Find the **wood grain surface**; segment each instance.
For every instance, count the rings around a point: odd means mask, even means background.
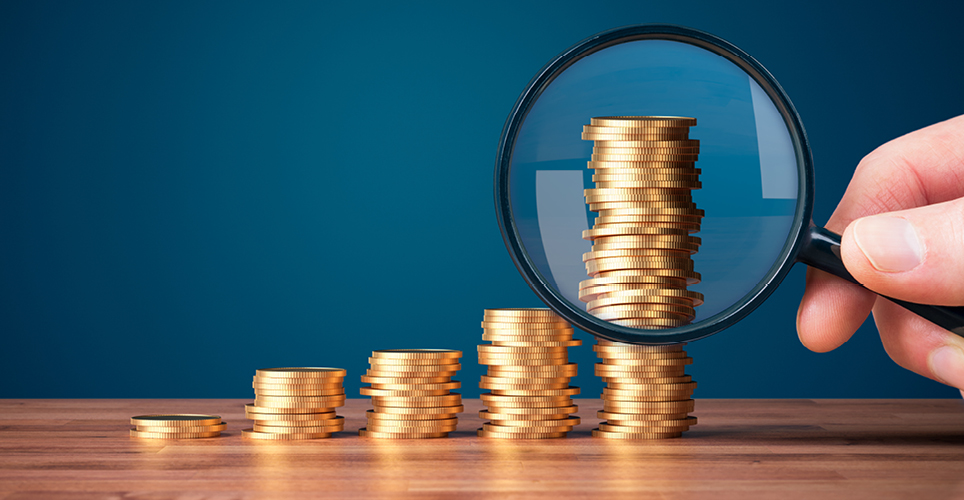
[[[599,400],[578,400],[583,423],[566,439],[510,441],[477,438],[479,400],[466,400],[458,431],[445,440],[376,440],[356,436],[370,402],[352,399],[339,413],[346,416],[346,431],[328,439],[277,444],[243,439],[240,430],[251,426],[244,418],[243,405],[251,400],[0,400],[0,500],[77,498],[190,499],[411,498],[807,498],[830,499],[947,498],[964,497],[964,402],[957,400],[698,400],[695,413],[700,423],[678,440],[622,442],[592,438],[589,431],[598,424]],[[129,438],[130,416],[152,413],[219,413],[229,426],[221,438],[168,441]]]

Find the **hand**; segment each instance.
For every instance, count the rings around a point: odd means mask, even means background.
[[[847,269],[866,289],[812,268],[807,271],[806,288],[797,316],[798,335],[805,346],[816,352],[831,351],[846,342],[872,311],[884,347],[892,359],[902,367],[959,389],[964,389],[964,340],[867,290],[906,301],[938,305],[964,306],[964,116],[960,116],[903,136],[879,147],[860,162],[842,199],[825,227],[842,234],[841,255]]]

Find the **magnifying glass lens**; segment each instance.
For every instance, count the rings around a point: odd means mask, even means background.
[[[626,327],[645,329],[671,328],[705,321],[746,300],[780,262],[798,209],[800,166],[787,122],[761,83],[732,60],[712,50],[681,40],[639,39],[604,46],[579,57],[543,85],[522,120],[511,148],[508,172],[508,198],[515,231],[526,258],[554,294],[585,314]]]

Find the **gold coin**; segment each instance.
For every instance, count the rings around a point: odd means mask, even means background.
[[[698,153],[687,154],[683,153],[645,154],[598,154],[594,152],[590,157],[590,161],[594,164],[591,168],[595,169],[599,169],[598,163],[627,162],[665,162],[688,163],[695,165],[699,155]]]
[[[498,377],[510,379],[530,379],[534,380],[555,379],[568,379],[577,375],[577,369],[567,369],[563,371],[541,372],[503,371],[502,369],[508,366],[490,366],[486,374],[493,377]],[[557,367],[567,365],[552,365]]]
[[[595,351],[600,358],[607,359],[637,359],[646,360],[651,359],[658,360],[687,359],[687,352],[682,350],[666,352],[639,350],[628,348],[622,348],[615,346],[593,346]],[[668,307],[663,305],[657,305],[660,307]],[[671,306],[675,308],[681,306]]]
[[[464,406],[460,404],[452,406],[422,407],[404,406],[406,407],[383,406],[376,409],[375,413],[401,415],[435,415],[456,414],[464,411]]]
[[[483,340],[503,341],[555,341],[562,342],[572,340],[573,331],[536,331],[532,332],[513,330],[485,329],[483,336]]]
[[[550,352],[537,352],[535,353],[510,353],[506,354],[500,353],[479,353],[479,362],[485,364],[485,360],[551,360],[549,359],[563,360],[567,360],[567,352],[556,353]]]
[[[696,118],[689,117],[669,116],[604,116],[591,118],[591,124],[595,126],[628,127],[643,127],[656,126],[679,127],[691,127],[697,124]]]
[[[597,418],[604,419],[608,421],[622,422],[626,426],[625,422],[640,422],[641,425],[648,422],[671,421],[684,419],[688,417],[688,413],[684,412],[674,414],[664,413],[624,413],[610,412],[601,410],[597,412]]]
[[[455,393],[440,395],[425,395],[419,396],[415,395],[395,396],[371,396],[373,405],[381,407],[428,407],[449,406],[461,404],[461,394]]]
[[[639,147],[609,147],[605,146],[599,147],[594,147],[591,154],[602,155],[628,155],[635,156],[642,155],[646,156],[653,155],[697,155],[701,152],[699,147],[649,147],[644,145]],[[689,170],[697,170],[694,166]]]
[[[587,201],[590,211],[601,213],[609,211],[636,209],[642,207],[663,210],[686,210],[691,211],[697,209],[695,203],[688,201],[663,201],[641,200],[623,200],[619,201],[594,202]]]
[[[651,269],[692,271],[693,267],[693,260],[687,256],[674,257],[656,256],[644,256],[604,257],[597,257],[586,261],[587,268],[593,265],[596,269],[603,270],[636,269]]]
[[[655,160],[607,161],[595,160],[587,162],[587,168],[594,171],[598,174],[621,174],[634,172],[647,171],[655,172],[664,170],[668,172],[691,171],[700,171],[696,166],[696,160]],[[630,155],[635,157],[640,155]]]
[[[510,358],[499,358],[495,357],[489,358],[484,358],[480,357],[479,364],[494,366],[556,366],[569,364],[567,357],[553,358],[516,359]]]
[[[517,372],[532,373],[534,377],[543,377],[549,375],[539,375],[536,373],[556,373],[560,372],[567,373],[571,370],[574,374],[578,369],[578,364],[566,362],[552,365],[542,365],[530,366],[516,365],[494,366],[488,368],[490,375],[493,371],[504,372]]]
[[[398,391],[410,391],[415,390],[424,391],[447,390],[457,389],[461,387],[461,382],[456,380],[451,381],[435,383],[371,383],[371,389]]]
[[[462,357],[462,352],[458,350],[444,349],[386,349],[384,350],[376,350],[372,352],[372,357],[381,359],[384,358],[409,360],[414,359],[456,359]]]
[[[687,416],[679,419],[663,420],[608,420],[607,424],[612,425],[616,425],[624,427],[645,428],[655,429],[668,427],[670,428],[677,427],[675,428],[689,427],[697,424],[697,417]]]
[[[677,228],[657,227],[634,225],[625,225],[621,226],[613,226],[584,230],[582,234],[583,239],[588,240],[594,240],[601,237],[635,235],[667,235],[688,236],[689,232],[684,228]]]
[[[580,417],[568,415],[567,417],[555,420],[510,420],[492,421],[491,423],[498,426],[524,428],[531,428],[560,427],[564,426],[570,429],[575,426],[581,424]]]
[[[694,405],[694,400],[688,398],[688,400],[665,402],[629,402],[603,401],[604,410],[610,412],[637,412],[660,413],[671,413],[673,414],[693,411]]]
[[[610,394],[604,394],[602,400],[612,402],[670,402],[687,400],[691,398],[693,394],[693,390],[676,393],[653,393],[643,396],[618,396]]]
[[[576,375],[570,373],[564,374],[528,374],[524,372],[494,372],[488,369],[487,376],[492,380],[504,380],[500,383],[515,384],[532,383],[536,384],[555,383],[567,382]]]
[[[526,348],[533,347],[572,347],[582,345],[582,340],[550,341],[529,341],[507,340],[493,340],[493,345],[504,347],[522,347]],[[490,340],[492,339],[486,339],[483,334],[483,340]]]
[[[646,284],[625,284],[623,285],[611,285],[587,288],[579,291],[579,299],[585,302],[589,302],[597,299],[606,294],[618,291],[640,288],[649,288],[664,287],[664,285]],[[679,288],[681,287],[675,286],[671,288]]]
[[[337,418],[335,411],[326,411],[328,412],[295,414],[285,413],[278,413],[274,414],[266,413],[254,413],[246,412],[246,418],[261,422],[283,422],[292,425],[296,422],[311,422],[327,420]]]
[[[633,130],[629,129],[623,133],[582,132],[581,137],[584,140],[601,141],[623,141],[646,142],[683,141],[688,140],[688,131],[682,132],[659,132],[645,129],[639,130]]]
[[[686,326],[692,322],[684,319],[680,320],[662,319],[616,319],[608,322],[629,328],[649,330],[659,330]]]
[[[244,429],[242,432],[242,436],[246,438],[264,440],[292,440],[315,439],[326,438],[330,437],[332,433],[328,432],[310,433],[284,434],[261,432],[256,431],[253,429]]]
[[[266,399],[269,397],[255,397],[255,404],[261,407],[278,409],[283,408],[297,408],[310,409],[318,411],[327,411],[344,405],[345,400],[344,396],[338,399],[332,398],[328,398],[315,400],[301,401],[300,398],[284,398]]]
[[[624,134],[632,132],[635,133],[645,130],[652,130],[667,133],[677,133],[688,134],[689,128],[688,126],[669,127],[663,126],[662,127],[649,124],[644,124],[640,122],[635,122],[636,126],[616,125],[603,125],[591,124],[583,126],[583,132],[590,133]]]
[[[482,402],[487,407],[489,411],[499,413],[501,408],[556,408],[574,405],[573,399],[569,398],[562,401],[557,401],[553,400],[547,401],[517,402],[507,402],[496,400],[488,400]]]
[[[700,178],[698,174],[689,170],[681,170],[680,171],[648,170],[644,170],[645,173],[638,173],[630,174],[609,172],[592,174],[592,182],[637,182],[660,181],[683,182],[696,181]]]
[[[598,307],[639,302],[642,303],[649,297],[656,296],[665,296],[690,299],[695,307],[703,304],[703,295],[698,292],[680,289],[638,289],[607,294],[605,298],[598,299],[587,304],[588,309],[592,310]]]
[[[620,381],[618,382],[609,381],[608,387],[617,390],[634,390],[638,387],[644,387],[648,385],[666,384],[668,385],[683,384],[687,384],[692,381],[691,376],[686,375],[675,377],[655,377],[647,378],[605,377]]]
[[[492,394],[510,396],[556,396],[565,395],[572,396],[580,393],[580,388],[578,387],[573,386],[563,389],[490,389]]]
[[[516,318],[517,317],[531,317],[553,319],[558,319],[559,317],[555,312],[547,308],[496,308],[494,309],[484,309],[484,314],[488,316],[504,316]]]
[[[490,411],[479,411],[479,417],[483,419],[487,419],[492,421],[505,422],[515,421],[520,422],[529,422],[541,420],[556,421],[563,419],[569,416],[571,412],[566,412],[543,414],[518,414],[502,413],[502,409]]]
[[[281,434],[300,434],[323,433],[332,433],[344,430],[344,422],[340,421],[330,425],[308,426],[298,426],[296,427],[264,425],[257,422],[253,423],[253,431],[258,432]]]
[[[694,314],[684,315],[679,313],[663,311],[650,311],[643,309],[634,309],[610,310],[616,308],[604,308],[593,309],[592,314],[601,320],[610,321],[617,321],[629,319],[662,319],[687,323],[691,322],[695,316]]]
[[[255,374],[261,378],[301,379],[306,378],[310,379],[334,377],[337,378],[344,378],[347,373],[346,369],[326,367],[283,367],[279,368],[258,369]]]
[[[138,438],[161,439],[192,439],[218,437],[221,433],[219,431],[209,432],[151,432],[134,429],[130,429],[130,436]]]
[[[388,424],[379,424],[380,421],[372,421],[367,424],[366,429],[371,432],[376,433],[399,434],[407,434],[414,433],[418,434],[427,433],[444,433],[455,432],[457,429],[457,425],[449,424],[441,424],[432,426],[420,427],[398,427]]]
[[[535,432],[538,433],[549,433],[568,432],[572,430],[573,426],[568,424],[552,426],[534,426],[530,427],[510,426],[504,426],[492,423],[483,423],[483,430],[499,433],[528,434]]]
[[[398,390],[380,389],[368,387],[362,387],[360,390],[360,395],[374,397],[427,397],[451,395],[450,389],[428,390]]]
[[[457,418],[455,413],[408,413],[404,414],[396,413],[386,413],[379,410],[367,410],[366,414],[368,421],[385,420],[396,422],[401,421],[420,422],[446,420],[453,418]]]
[[[647,367],[677,367],[681,368],[685,365],[692,364],[692,357],[668,359],[643,359],[633,358],[607,357],[602,360],[607,366],[622,365],[634,366],[643,365]]]
[[[551,323],[520,322],[516,323],[504,321],[492,321],[486,320],[481,322],[482,329],[491,330],[505,330],[509,331],[526,330],[544,330],[553,333],[559,334],[573,331],[572,326],[566,323],[557,322]]]
[[[499,408],[498,412],[482,412],[485,413],[497,413],[501,415],[525,415],[529,416],[542,415],[566,415],[578,412],[578,405],[568,405],[570,406],[552,407],[508,407],[504,406]],[[480,413],[480,417],[495,420],[500,420],[500,418],[484,416]]]
[[[610,372],[597,373],[602,382],[607,383],[610,387],[618,388],[621,386],[612,387],[616,384],[624,384],[645,383],[660,379],[665,379],[669,380],[687,377],[685,373],[685,367],[674,367],[663,371],[645,372],[631,372],[624,374],[618,374]],[[610,367],[615,365],[606,365]]]
[[[244,405],[246,414],[314,414],[333,411],[330,408],[277,408],[260,406],[254,403]]]
[[[482,344],[481,344],[477,346],[477,352],[491,354],[505,354],[528,353],[564,353],[568,351],[567,347],[516,347]]]
[[[689,430],[690,425],[684,424],[672,426],[652,427],[630,426],[625,426],[607,422],[599,424],[599,430],[607,432],[629,434],[662,434],[683,432]]]
[[[554,402],[561,403],[555,406],[570,406],[571,396],[567,395],[547,396],[510,396],[488,393],[481,393],[480,398],[484,404],[491,402],[505,405],[518,403],[533,402]]]
[[[667,376],[661,374],[670,371],[682,370],[685,368],[684,364],[689,364],[685,361],[681,361],[677,364],[669,365],[656,365],[648,363],[646,360],[624,360],[604,358],[602,363],[595,363],[596,375],[601,376],[619,377],[620,376],[631,377],[635,376],[644,377],[648,372],[653,376]],[[683,360],[692,358],[681,358]]]
[[[332,412],[332,418],[308,420],[271,420],[253,419],[256,425],[268,427],[283,427],[290,428],[331,426],[332,423],[339,422],[343,428],[344,422],[344,417],[340,416],[334,416]]]
[[[567,433],[565,432],[543,433],[510,433],[496,432],[483,429],[478,429],[477,434],[480,437],[510,439],[540,439],[561,438],[566,437]]]
[[[593,287],[626,284],[638,284],[642,285],[649,284],[661,285],[670,288],[676,288],[685,286],[685,280],[679,278],[645,275],[637,276],[620,276],[605,278],[593,278],[580,282],[580,289],[587,289]]]
[[[701,142],[696,139],[690,139],[647,140],[643,141],[638,139],[594,139],[594,147],[613,148],[631,148],[640,146],[662,148],[687,147],[699,148]]]
[[[361,428],[359,431],[359,436],[365,437],[387,439],[413,439],[436,438],[448,437],[448,432],[382,432],[370,431],[366,428]]]
[[[627,189],[650,190],[677,189],[697,190],[702,188],[702,183],[698,181],[689,181],[597,181],[595,184],[597,189]]]
[[[632,434],[626,433],[609,432],[603,431],[597,428],[592,430],[593,437],[596,437],[610,439],[664,439],[681,437],[681,432],[659,433],[636,433]]]
[[[336,390],[298,391],[290,390],[284,390],[280,391],[276,390],[268,390],[255,388],[255,394],[258,396],[292,397],[298,397],[303,396],[307,397],[336,396],[345,394],[343,387]]]
[[[447,368],[452,367],[453,369],[438,370],[433,367],[420,366],[418,367],[394,367],[386,368],[381,366],[367,370],[366,375],[371,377],[394,378],[420,378],[443,377],[451,377],[456,375],[461,368],[460,364],[454,365],[443,365]],[[431,368],[429,369],[411,369],[413,368]]]
[[[690,253],[686,251],[679,251],[673,248],[623,248],[625,249],[605,250],[596,250],[583,253],[583,262],[587,262],[598,259],[623,258],[641,258],[662,260],[667,259],[674,261],[687,261],[691,260]],[[668,284],[685,285],[685,280],[666,277],[659,281],[654,277],[651,284],[657,284],[663,286]]]
[[[685,344],[681,343],[664,345],[650,345],[632,344],[608,341],[601,338],[597,338],[597,344],[592,346],[593,351],[601,353],[615,352],[619,353],[628,352],[634,352],[647,353],[654,356],[658,355],[669,358],[676,357],[685,357],[686,353],[683,348]]]
[[[688,191],[683,194],[667,194],[660,192],[651,192],[647,190],[635,189],[623,189],[609,188],[604,191],[630,191],[625,193],[615,194],[586,194],[585,201],[593,208],[606,203],[636,203],[643,202],[656,206],[661,206],[668,203],[671,206],[676,206],[687,207],[693,204],[691,195]],[[597,189],[588,189],[585,191],[592,191]]]
[[[499,391],[512,390],[556,390],[568,388],[569,384],[568,382],[552,383],[541,383],[541,384],[524,382],[513,384],[503,384],[483,381],[479,385],[480,389],[486,389]]]
[[[456,426],[459,420],[457,417],[445,416],[449,418],[425,420],[416,420],[392,418],[384,418],[368,409],[367,418],[370,426],[374,423],[381,426],[391,426],[399,428],[411,427],[412,428],[423,428],[445,426]]]
[[[700,245],[701,241],[700,237],[691,236],[687,234],[680,234],[646,235],[640,234],[638,235],[619,235],[603,236],[597,237],[592,251],[596,251],[596,246],[617,243],[630,243],[635,245],[639,248],[664,248],[661,246],[653,246],[647,247],[641,245],[653,245],[672,242],[673,246],[667,248],[673,248],[682,244]]]
[[[592,268],[587,270],[588,275],[592,277],[607,277],[615,275],[620,275],[616,273],[635,274],[651,274],[661,276],[665,276],[685,278],[688,284],[695,284],[700,282],[701,275],[693,271],[670,269],[654,269],[650,268],[640,269],[607,269],[608,264],[604,264],[602,270],[595,263],[587,264],[587,268],[592,265]],[[624,300],[610,305],[614,305],[624,303],[649,303],[645,298],[638,298],[634,300]],[[625,292],[613,292],[605,295],[612,296]]]
[[[173,427],[198,427],[210,425],[216,425],[221,423],[221,417],[217,415],[193,414],[151,414],[131,417],[130,422],[133,425]]]
[[[381,384],[433,384],[449,382],[451,381],[451,376],[427,377],[375,377],[364,375],[360,377],[362,383]]]
[[[201,433],[220,432],[225,430],[227,426],[226,422],[219,424],[215,424],[191,427],[177,427],[149,425],[137,425],[135,430],[143,432],[161,433],[182,434]]]
[[[650,312],[671,313],[680,316],[687,316],[691,318],[694,314],[694,308],[690,305],[666,304],[630,304],[626,305],[604,306],[593,310],[593,314],[602,319],[604,313],[635,312]],[[609,350],[596,352],[611,353],[617,353],[621,355],[634,352],[642,352],[627,350],[623,351]],[[600,295],[604,297],[611,293],[620,290],[614,290]],[[673,356],[664,356],[668,358]]]
[[[594,223],[594,227],[616,227],[629,225],[661,227],[680,228],[685,229],[690,234],[701,230],[701,223],[699,218],[684,216],[614,216],[610,217],[596,217]]]
[[[698,223],[679,223],[655,222],[640,224],[642,223],[613,223],[615,224],[601,223],[596,222],[593,226],[593,229],[619,228],[628,227],[635,227],[644,226],[656,228],[663,228],[683,230],[690,235],[697,233],[701,231],[701,225]]]
[[[264,383],[257,381],[252,382],[252,387],[256,390],[262,389],[265,390],[288,391],[301,391],[308,390],[312,391],[319,390],[343,390],[344,386],[340,383],[336,384],[276,384]]]

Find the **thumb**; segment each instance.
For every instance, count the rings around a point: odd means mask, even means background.
[[[882,295],[917,303],[955,306],[964,305],[964,245],[964,198],[906,210],[874,215],[855,220],[847,228],[842,238],[841,255],[845,266],[855,279],[869,289]]]

